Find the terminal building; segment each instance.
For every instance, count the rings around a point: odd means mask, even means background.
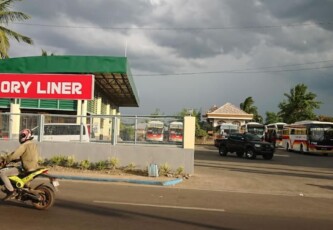
[[[89,100],[65,99],[51,99],[29,98],[29,95],[25,95],[24,98],[11,98],[0,96],[0,112],[2,115],[0,118],[0,129],[5,131],[8,126],[8,121],[3,117],[5,113],[12,113],[16,114],[20,113],[47,114],[61,114],[82,116],[93,115],[118,115],[120,107],[139,107],[139,99],[130,69],[127,57],[94,56],[36,56],[34,57],[23,57],[6,59],[0,60],[0,86],[3,86],[4,74],[40,74],[42,78],[45,74],[59,74],[59,78],[64,78],[68,74],[89,74],[93,75],[93,94]],[[54,121],[45,121],[48,122],[62,122],[59,117],[53,117]]]

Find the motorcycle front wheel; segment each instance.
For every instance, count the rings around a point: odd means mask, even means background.
[[[33,201],[33,205],[36,209],[41,210],[46,210],[53,206],[53,205],[55,201],[55,196],[54,192],[50,187],[43,185],[42,185],[35,189],[38,191],[39,198],[39,202]]]

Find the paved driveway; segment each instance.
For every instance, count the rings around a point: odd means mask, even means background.
[[[177,185],[176,187],[185,188],[224,191],[261,194],[270,194],[294,196],[319,197],[333,198],[333,156],[306,155],[298,153],[290,152],[280,149],[277,150],[272,160],[264,160],[259,155],[256,160],[250,160],[243,158],[237,158],[235,154],[230,154],[224,157],[219,156],[217,149],[213,146],[196,146],[195,155],[195,173],[191,178]]]

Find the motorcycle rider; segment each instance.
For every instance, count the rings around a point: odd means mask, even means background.
[[[7,167],[0,170],[0,177],[4,184],[6,189],[7,196],[2,200],[6,200],[14,198],[17,194],[12,185],[8,177],[18,175],[22,172],[30,172],[38,169],[38,161],[39,155],[37,145],[36,143],[31,141],[33,138],[31,130],[27,129],[23,129],[19,135],[19,141],[21,145],[13,152],[9,154],[2,159],[2,164],[6,164],[13,161],[21,161],[21,166],[17,167]],[[1,164],[1,159],[0,162]]]

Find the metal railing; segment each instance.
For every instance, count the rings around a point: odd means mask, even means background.
[[[27,128],[32,130],[36,140],[40,142],[47,141],[72,141],[87,142],[87,137],[89,142],[103,142],[115,145],[124,143],[131,144],[160,144],[183,145],[183,131],[180,126],[177,130],[170,127],[170,123],[175,121],[183,123],[183,117],[171,116],[144,116],[100,115],[93,115],[83,116],[69,115],[47,114],[34,114],[22,113],[18,114],[10,113],[0,113],[0,139],[17,139],[20,130]],[[162,125],[159,127],[150,126],[151,121],[159,121]]]

